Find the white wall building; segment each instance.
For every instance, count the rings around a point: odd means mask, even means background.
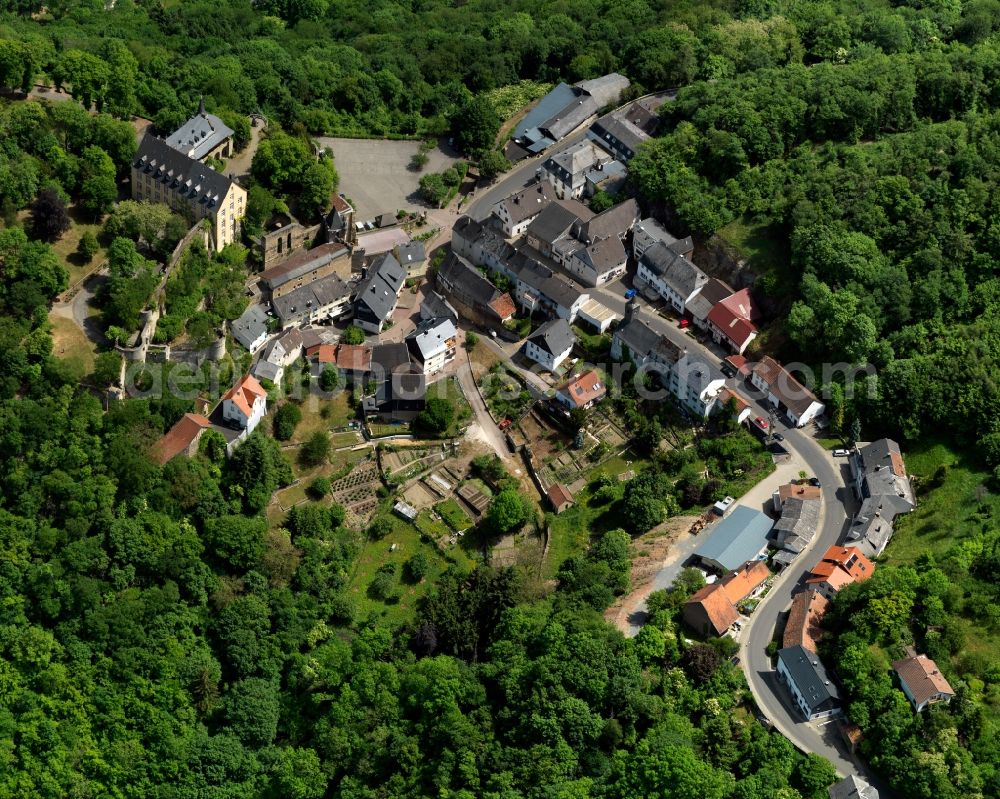
[[[249,434],[254,430],[266,413],[266,405],[267,393],[256,379],[247,374],[222,397],[222,409],[223,419],[232,423]]]

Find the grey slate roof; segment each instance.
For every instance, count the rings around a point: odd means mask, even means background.
[[[401,245],[397,248],[396,256],[399,263],[405,268],[413,267],[418,265],[426,260],[425,244],[421,241],[412,241],[407,244]]]
[[[616,154],[620,152],[627,157],[632,157],[642,143],[651,137],[647,133],[627,119],[614,112],[602,116],[596,121],[591,129],[597,139],[606,147]]]
[[[150,132],[146,132],[133,160],[134,167],[157,180],[169,190],[191,203],[210,209],[215,208],[229,191],[232,181],[223,174],[173,148]]]
[[[830,709],[839,703],[840,696],[838,690],[831,680],[825,668],[815,653],[809,651],[800,645],[780,649],[777,654],[813,714]]]
[[[687,309],[695,318],[704,320],[716,303],[730,296],[735,292],[724,282],[715,278],[709,278],[696,295],[687,302]]]
[[[531,223],[527,230],[527,234],[551,245],[559,238],[569,232],[573,225],[579,222],[587,222],[595,216],[587,207],[575,200],[555,200],[545,207]]]
[[[573,282],[558,276],[550,269],[537,262],[523,251],[510,263],[510,267],[520,282],[562,307],[569,308],[577,301],[584,292],[581,286]]]
[[[499,201],[495,206],[502,206],[509,216],[513,225],[517,225],[527,219],[540,213],[555,197],[550,185],[547,181],[539,181]]]
[[[566,320],[559,318],[546,322],[533,332],[527,339],[554,356],[560,355],[572,347],[576,340],[575,336],[569,324]]]
[[[619,340],[632,354],[633,359],[640,361],[648,358],[671,365],[675,363],[682,357],[683,353],[680,348],[675,345],[664,336],[654,330],[641,318],[637,316],[630,321],[621,323],[614,333],[614,337]]]
[[[448,341],[456,339],[457,331],[454,322],[447,318],[437,318],[423,321],[416,326],[414,330],[406,339],[407,344],[417,357],[423,362],[437,354],[446,347]]]
[[[459,292],[466,300],[483,306],[487,305],[499,295],[499,291],[480,271],[476,269],[464,259],[452,252],[445,259],[439,268],[437,278],[440,283]]]
[[[594,98],[599,107],[619,102],[622,94],[630,85],[629,79],[618,73],[611,73],[597,78],[577,82],[576,86]]]
[[[524,117],[515,130],[514,138],[519,139],[524,138],[532,128],[536,128],[553,117],[575,100],[576,94],[573,87],[565,83],[558,83],[550,92],[540,99],[534,108]],[[528,137],[536,141],[536,137]]]
[[[801,499],[792,497],[784,501],[780,518],[775,525],[779,545],[783,545],[792,538],[800,537],[808,541],[812,539],[818,529],[820,504],[819,500],[811,499]]]
[[[854,775],[850,775],[828,788],[829,799],[880,799],[878,790],[862,779]]]
[[[680,255],[687,255],[694,250],[693,239],[689,236],[679,239],[672,235],[662,224],[652,217],[647,217],[636,224],[636,229],[640,229],[655,241],[662,241],[674,252]]]
[[[248,351],[254,342],[267,331],[268,317],[264,308],[259,305],[255,304],[248,307],[238,319],[231,322],[232,334]]]
[[[615,267],[625,264],[627,260],[627,253],[621,240],[617,237],[601,239],[587,247],[576,250],[575,257],[588,266],[593,268],[599,275]]]
[[[689,387],[693,389],[700,395],[713,381],[724,380],[724,376],[719,368],[696,357],[685,354],[676,362],[675,370]]]
[[[200,159],[204,157],[213,149],[233,135],[233,131],[217,116],[205,112],[203,100],[198,113],[187,121],[166,139],[166,143],[171,147],[195,159]]]
[[[647,249],[640,260],[649,270],[660,277],[666,285],[673,289],[681,296],[686,298],[692,294],[699,284],[707,281],[707,276],[696,266],[691,262],[675,253],[663,242],[656,242]]]
[[[734,570],[742,564],[752,559],[766,546],[768,533],[772,526],[772,521],[765,514],[743,505],[737,505],[731,513],[711,530],[696,551],[696,555],[701,558],[718,562],[728,571]]]
[[[898,443],[890,439],[884,438],[860,448],[852,458],[852,468],[864,470],[863,492],[865,496],[880,498],[885,509],[894,511],[894,515],[907,512],[913,508],[915,504],[911,485],[903,467],[903,459]]]
[[[426,290],[421,305],[421,316],[426,319],[439,318],[448,318],[457,323],[458,319],[458,314],[455,308],[440,294],[432,290]]]
[[[400,372],[410,365],[410,355],[406,343],[384,343],[375,345],[372,349],[371,369],[374,373],[381,369],[383,373],[391,373]]]
[[[298,315],[304,314],[307,310],[325,306],[347,298],[351,293],[351,287],[335,273],[300,287],[284,295],[273,300],[274,310],[283,322]]]
[[[260,360],[255,365],[252,371],[252,375],[259,379],[266,379],[272,382],[276,382],[278,378],[283,372],[283,367],[275,363],[265,360]]]
[[[375,259],[369,267],[367,275],[359,284],[355,304],[366,306],[377,319],[384,321],[388,318],[396,304],[397,295],[406,277],[405,271],[396,259],[389,253],[384,253]]]
[[[606,237],[613,237],[624,238],[627,232],[632,229],[639,217],[638,205],[635,199],[631,198],[614,206],[595,216],[588,218],[581,218],[582,225],[579,236],[583,241],[588,240],[592,241]]]
[[[284,261],[262,272],[260,278],[270,287],[272,291],[312,271],[320,268],[341,257],[346,258],[350,255],[348,248],[340,243],[334,242],[320,245],[307,250],[296,252]]]

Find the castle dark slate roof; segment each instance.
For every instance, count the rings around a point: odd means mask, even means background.
[[[198,113],[187,121],[166,139],[166,143],[171,147],[195,159],[202,159],[210,152],[233,135],[233,131],[218,117],[205,111],[204,103],[202,100]]]
[[[133,162],[133,167],[163,184],[167,189],[191,203],[211,209],[216,207],[227,194],[232,184],[231,180],[223,174],[171,147],[163,140],[147,132],[140,145]]]

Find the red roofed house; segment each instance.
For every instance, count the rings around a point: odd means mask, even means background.
[[[320,364],[327,364],[336,363],[336,345],[325,343],[320,343],[305,348],[305,354],[307,358],[313,359]]]
[[[755,387],[767,393],[767,400],[769,404],[783,412],[796,427],[802,427],[824,412],[825,407],[813,393],[792,376],[790,372],[774,359],[769,356],[764,356],[759,363],[753,365],[750,380]]]
[[[749,561],[713,584],[705,586],[690,597],[683,607],[683,618],[690,627],[702,635],[723,635],[740,616],[735,606],[759,590],[771,574],[764,561]]]
[[[246,375],[222,397],[222,411],[223,419],[246,431],[247,435],[251,433],[266,413],[266,402],[267,394],[259,382],[250,375]]]
[[[812,589],[795,594],[783,635],[782,647],[802,646],[812,652],[816,651],[816,641],[822,634],[820,623],[829,607],[828,600],[816,591]]]
[[[590,370],[573,378],[558,389],[555,398],[568,409],[573,410],[580,408],[587,409],[602,399],[606,394],[606,388],[599,373],[595,370]]]
[[[762,316],[753,299],[749,289],[743,289],[715,304],[707,316],[708,327],[715,341],[728,346],[741,355],[757,335],[757,328],[754,323]]]
[[[826,552],[821,560],[807,575],[806,584],[817,591],[829,600],[845,585],[866,580],[873,574],[875,566],[857,547],[848,547],[832,546]]]
[[[574,501],[573,497],[569,490],[563,484],[555,483],[547,490],[547,496],[556,514],[560,513],[572,506]]]
[[[182,453],[191,456],[197,451],[198,443],[202,434],[210,425],[210,421],[202,415],[190,413],[186,413],[153,447],[152,456],[159,465],[164,465],[174,458]]]
[[[337,349],[336,362],[338,367],[350,377],[355,378],[361,378],[371,371],[372,349],[365,345],[358,345],[340,344]]]
[[[900,680],[901,687],[916,711],[920,712],[929,705],[941,702],[949,703],[954,694],[954,690],[939,670],[935,661],[923,654],[908,657],[893,663],[893,668]]]
[[[752,411],[749,401],[744,398],[741,394],[725,386],[717,396],[716,401],[719,407],[725,410],[732,407],[737,423],[741,424],[751,415]]]

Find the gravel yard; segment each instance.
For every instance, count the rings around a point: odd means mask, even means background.
[[[424,174],[443,171],[458,160],[457,153],[444,152],[439,145],[427,153],[429,161],[421,173],[409,169],[410,160],[419,150],[420,142],[373,139],[351,139],[327,137],[317,137],[320,146],[332,149],[340,179],[338,191],[346,195],[355,207],[358,222],[368,220],[380,213],[426,207],[417,196],[420,177]]]

